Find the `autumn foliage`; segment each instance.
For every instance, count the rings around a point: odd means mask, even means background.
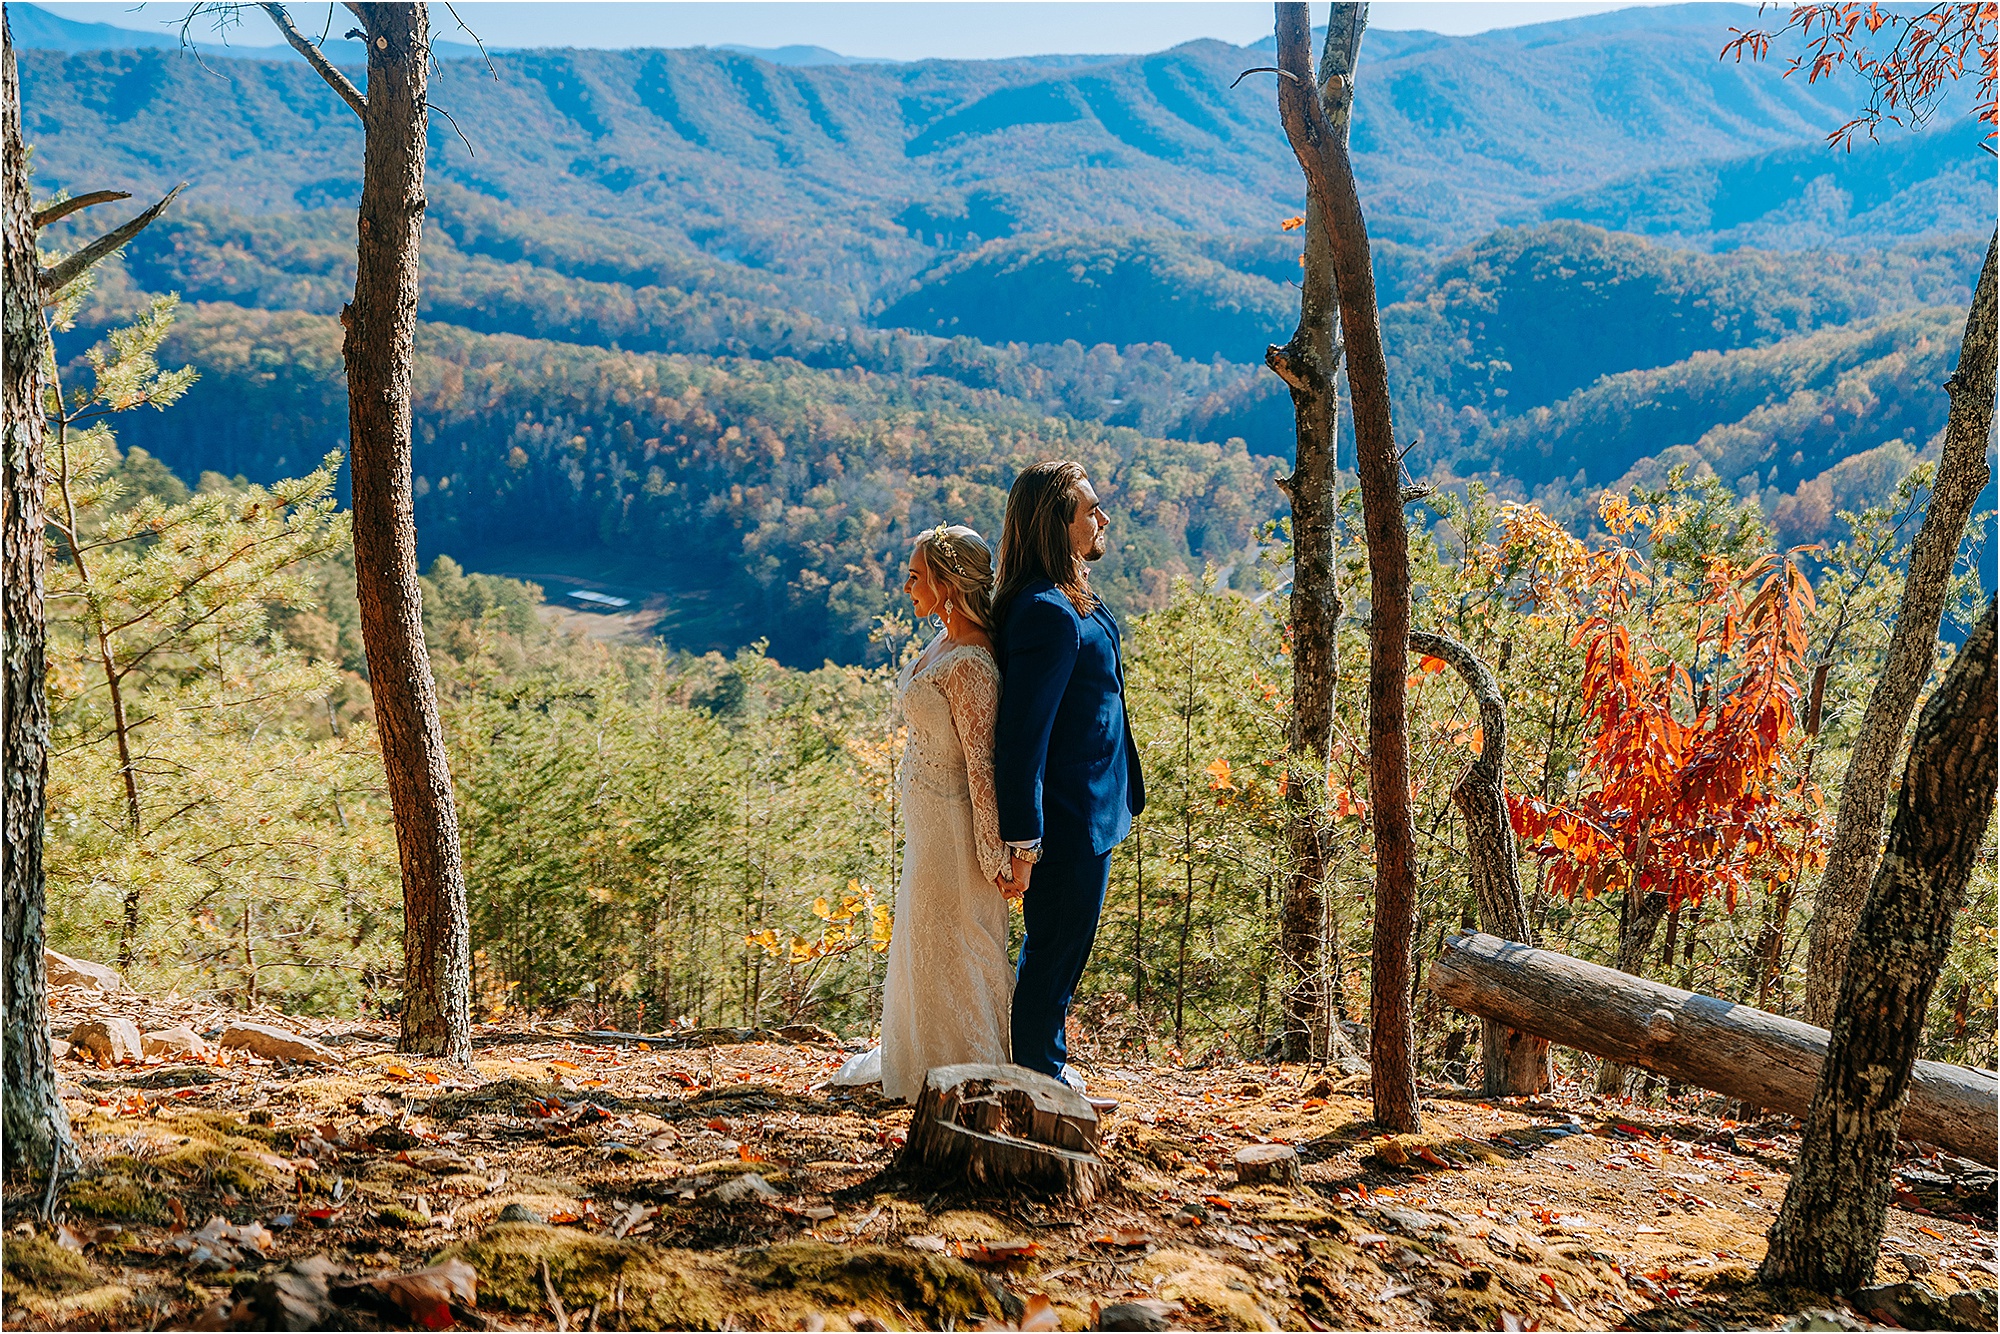
[[[1804,48],[1787,63],[1785,78],[1804,69],[1809,84],[1846,68],[1869,84],[1871,99],[1861,113],[1828,135],[1828,142],[1850,145],[1857,130],[1872,134],[1883,120],[1913,129],[1924,124],[1970,63],[1978,73],[1978,116],[1988,127],[1996,127],[1996,67],[2000,65],[1995,32],[2000,29],[2000,6],[1992,3],[1939,3],[1915,12],[1869,3],[1794,4],[1787,23],[1776,30],[1730,28],[1733,38],[1722,50],[1722,57],[1765,59],[1776,41],[1795,35]],[[1989,141],[2000,130],[1989,128]]]
[[[1524,563],[1520,600],[1535,607],[1566,600],[1585,616],[1574,642],[1585,654],[1581,691],[1590,726],[1569,792],[1555,799],[1510,795],[1509,809],[1516,830],[1547,863],[1547,885],[1564,896],[1591,899],[1604,891],[1664,895],[1667,909],[1721,892],[1730,911],[1752,882],[1784,883],[1818,858],[1820,795],[1806,780],[1788,778],[1786,765],[1802,733],[1798,715],[1812,588],[1794,553],[1763,556],[1742,569],[1714,558],[1687,605],[1662,616],[1673,600],[1670,590],[1655,588],[1643,556],[1618,540],[1593,550],[1525,506],[1509,512],[1502,549]],[[1616,538],[1645,526],[1656,539],[1670,535],[1677,517],[1610,499],[1602,515]]]

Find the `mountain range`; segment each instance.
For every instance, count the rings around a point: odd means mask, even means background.
[[[728,645],[763,634],[793,657],[860,657],[909,527],[961,515],[992,523],[1007,468],[1064,440],[1101,460],[1133,504],[1128,546],[1105,570],[1121,595],[1146,602],[1175,571],[1234,564],[1279,502],[1264,456],[1289,453],[1290,405],[1260,357],[1296,320],[1300,184],[1265,75],[1229,85],[1270,51],[1200,41],[1151,55],[1087,59],[838,63],[807,52],[543,50],[441,60],[431,93],[472,145],[440,119],[431,134],[418,459],[425,545],[475,567],[555,570],[670,598],[681,643]],[[1832,520],[1820,496],[1910,464],[1942,425],[1942,398],[1912,373],[1943,373],[1995,211],[1992,161],[1964,116],[1840,152],[1823,141],[1860,98],[1846,79],[1785,80],[1779,67],[1717,60],[1748,6],[1684,5],[1629,10],[1467,37],[1371,31],[1363,47],[1354,135],[1410,467],[1445,483],[1477,478],[1582,518],[1592,489],[1657,476],[1668,459],[1715,471],[1808,539]],[[169,289],[190,301],[171,349],[205,375],[185,406],[120,428],[182,473],[298,471],[344,433],[333,315],[349,289],[361,135],[353,117],[301,62],[193,56],[174,48],[87,49],[11,7],[21,64],[37,191],[192,187],[105,278],[99,321]],[[535,513],[562,517],[562,559],[521,549]]]

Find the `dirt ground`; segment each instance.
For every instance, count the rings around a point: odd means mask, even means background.
[[[318,1037],[341,1056],[340,1064],[277,1064],[253,1058],[102,1068],[71,1058],[59,1063],[84,1162],[40,1222],[41,1198],[6,1199],[5,1325],[12,1328],[273,1327],[286,1264],[319,1255],[349,1281],[462,1260],[476,1277],[476,1297],[415,1306],[351,1284],[313,1317],[333,1327],[868,1329],[1033,1328],[1356,1329],[1863,1328],[1868,1322],[1834,1299],[1757,1289],[1752,1280],[1797,1142],[1789,1121],[1748,1124],[1568,1092],[1489,1104],[1462,1090],[1430,1090],[1422,1135],[1386,1139],[1372,1129],[1366,1088],[1295,1065],[1187,1069],[1100,1061],[1082,1065],[1094,1093],[1121,1099],[1102,1134],[1117,1185],[1083,1212],[899,1177],[892,1166],[911,1113],[870,1093],[824,1087],[845,1051],[810,1039],[689,1046],[581,1040],[570,1030],[482,1025],[471,1073],[395,1055],[388,1026],[254,1017]],[[1932,1158],[1904,1163],[1878,1282],[1912,1277],[1991,1322],[1995,1265],[1991,1174],[1970,1197],[1949,1187],[1968,1165]],[[210,1031],[236,1016],[178,1002],[63,988],[54,995],[54,1031],[109,1013]],[[1239,1147],[1272,1140],[1298,1146],[1305,1189],[1236,1186],[1230,1162]]]

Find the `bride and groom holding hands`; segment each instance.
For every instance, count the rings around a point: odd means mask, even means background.
[[[1009,491],[997,563],[973,529],[941,524],[916,539],[904,587],[919,618],[936,617],[944,628],[899,674],[896,693],[909,730],[898,780],[907,833],[884,991],[881,1046],[844,1064],[834,1084],[882,1083],[885,1096],[914,1102],[929,1069],[957,1063],[1013,1063],[1083,1088],[1066,1064],[1065,1019],[1095,936],[1109,880],[1111,854],[1145,804],[1140,761],[1126,716],[1119,626],[1088,585],[1088,565],[1103,556],[1108,519],[1081,464],[1054,460],[1025,469]],[[1017,965],[1009,961],[1009,899],[1020,899],[1025,929]]]

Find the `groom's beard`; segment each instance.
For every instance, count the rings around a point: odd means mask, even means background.
[[[1105,555],[1107,547],[1107,537],[1106,532],[1101,531],[1094,537],[1089,549],[1082,555],[1084,560],[1090,562],[1098,561]]]

